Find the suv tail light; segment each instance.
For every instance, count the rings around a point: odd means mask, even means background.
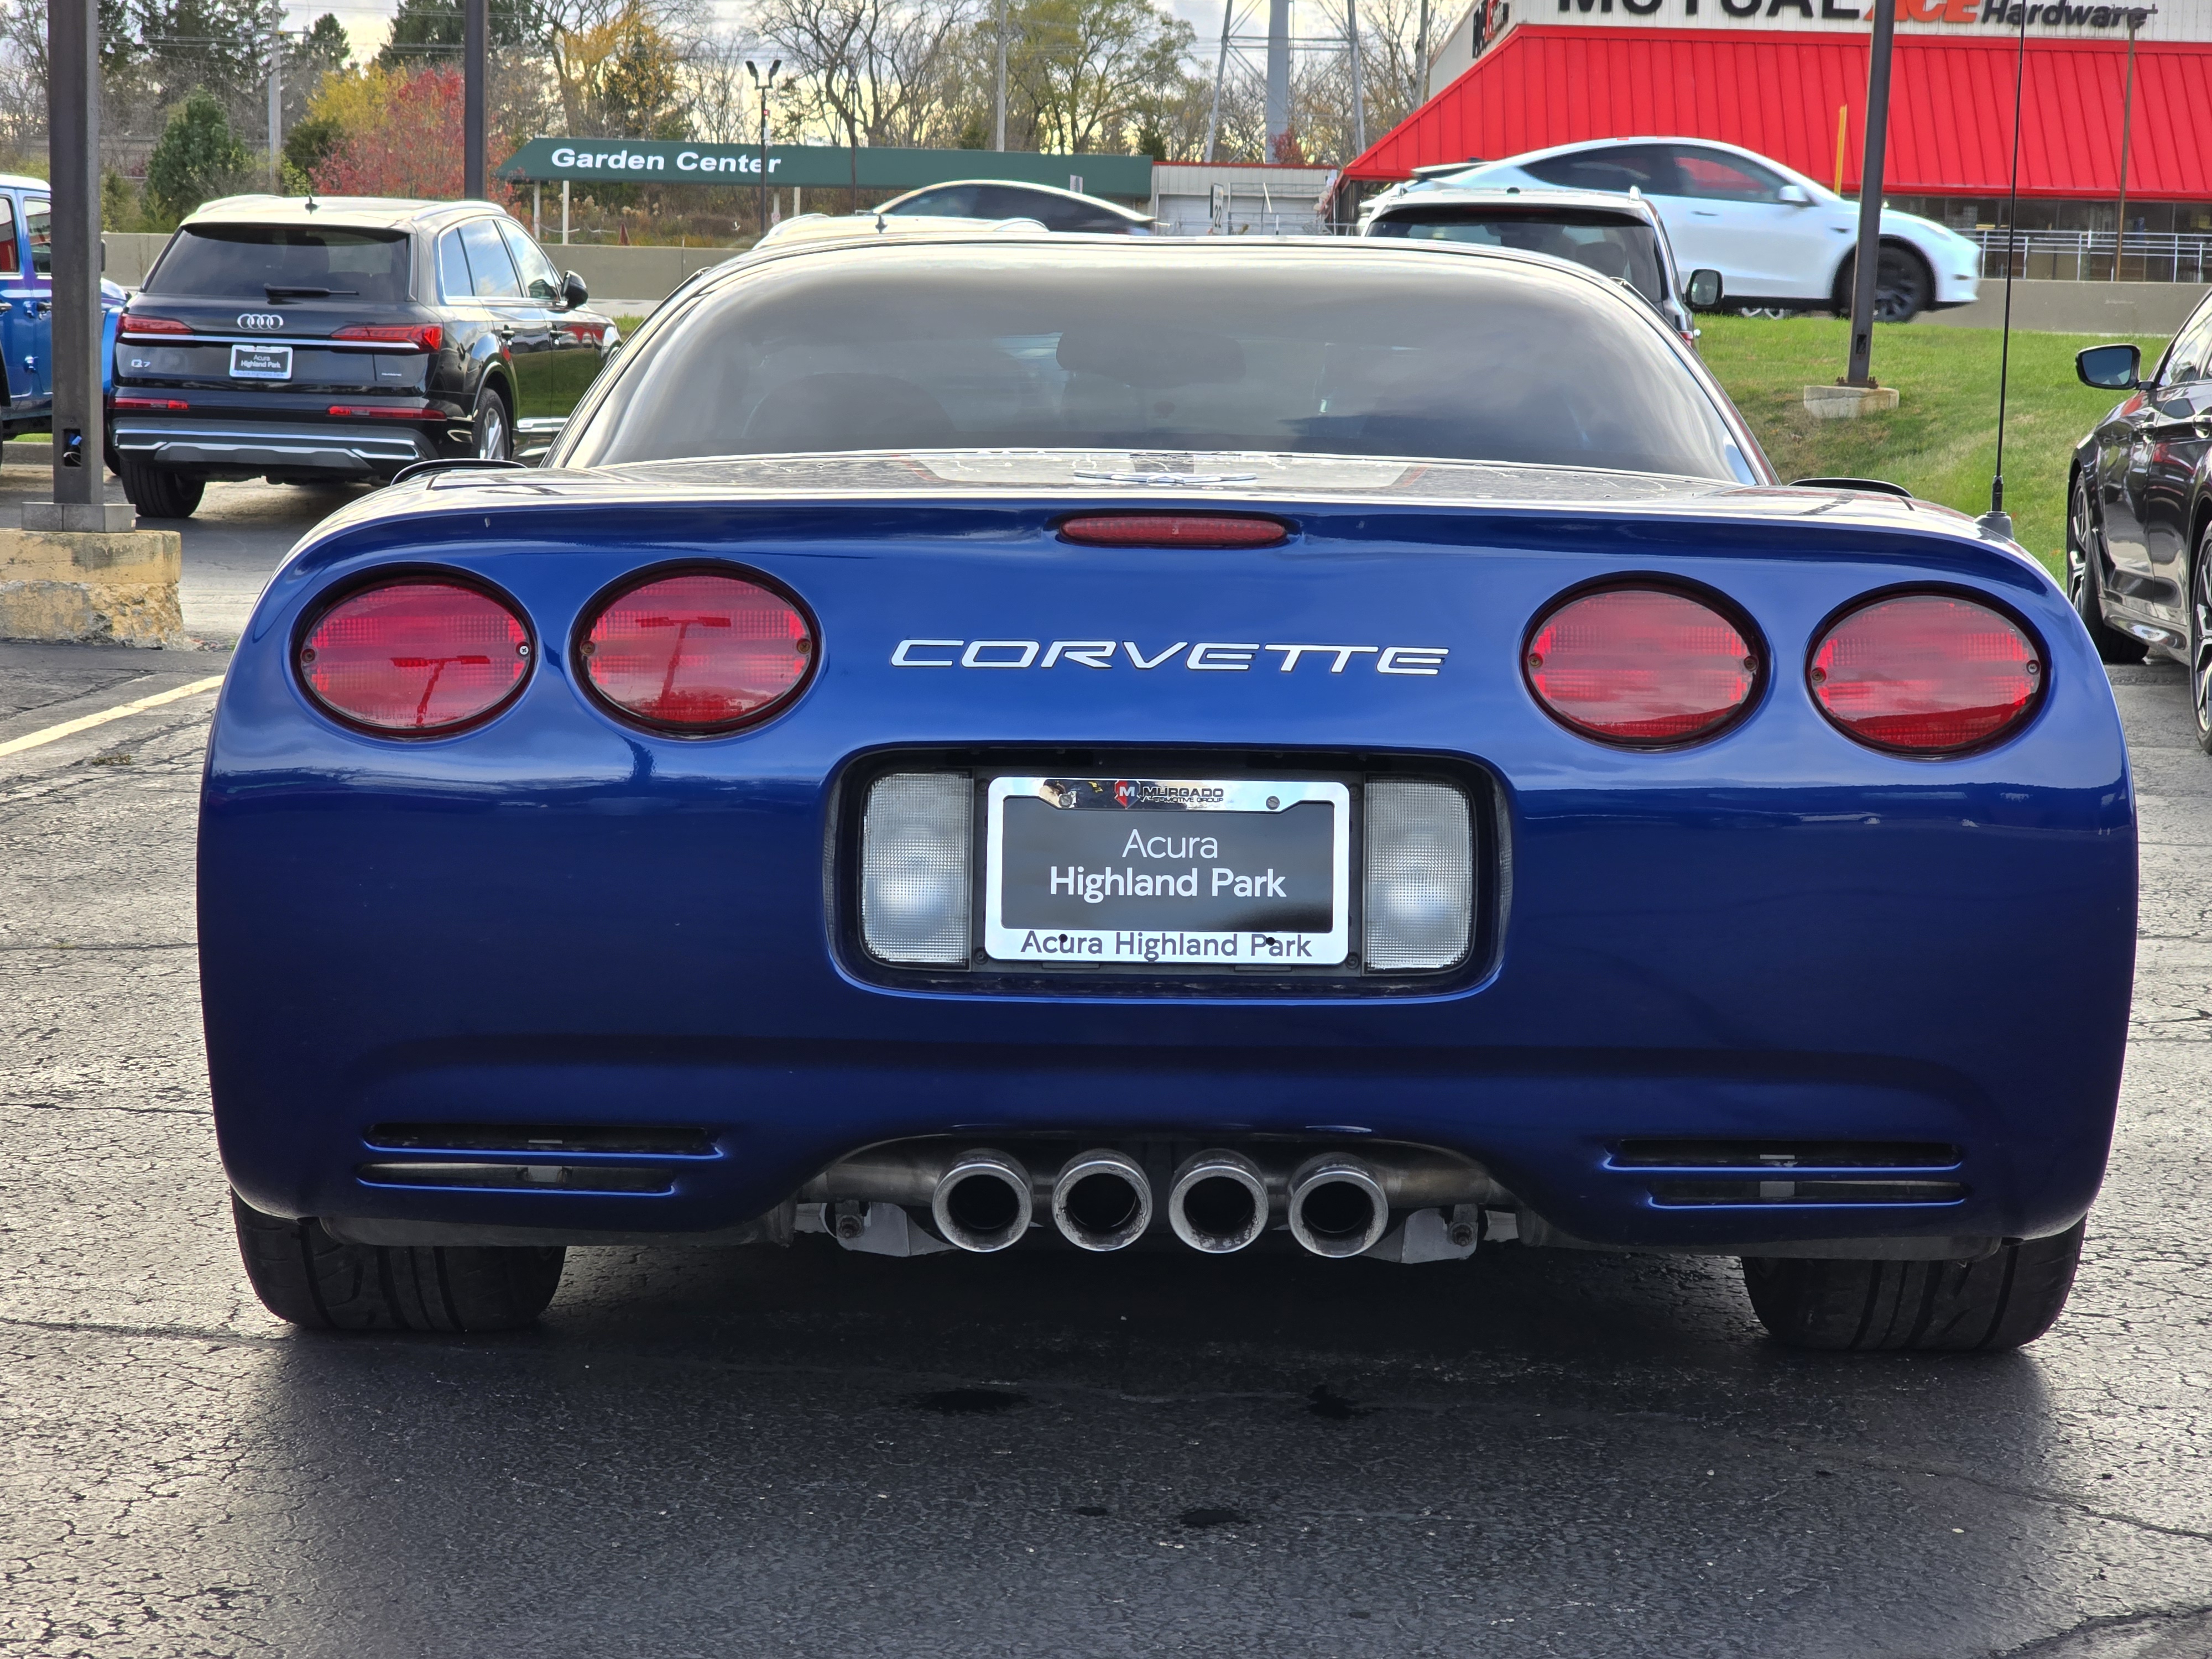
[[[1850,612],[1830,627],[1814,651],[1808,672],[1811,690],[1824,714],[1847,735],[1869,746],[1896,753],[1929,756],[1954,754],[1993,742],[2023,721],[2037,702],[2047,676],[2039,649],[2021,629],[1994,609],[1963,598],[1923,593],[1879,599]]]
[[[390,582],[351,594],[325,611],[300,645],[300,679],[317,702],[342,720],[373,731],[409,734],[452,731],[493,713],[515,695],[530,669],[530,635],[520,617],[488,594],[459,584],[416,579]]]
[[[442,325],[355,325],[340,327],[330,337],[334,340],[377,343],[430,353],[440,350],[443,336]]]
[[[1623,746],[1660,747],[1693,742],[1717,733],[1746,710],[1762,672],[1761,657],[1735,623],[1711,605],[1674,591],[1618,586],[1567,600],[1542,617],[1532,635],[1523,659],[1528,684],[1545,710],[1578,734]]]
[[[1244,516],[1162,514],[1081,514],[1061,523],[1059,534],[1066,540],[1085,545],[1139,547],[1243,548],[1271,545],[1285,540],[1289,528],[1273,519]]]
[[[125,313],[119,322],[120,332],[125,336],[173,336],[189,335],[194,332],[191,325],[179,319]]]
[[[603,605],[577,647],[586,680],[603,699],[629,717],[665,729],[701,735],[727,732],[763,720],[798,695],[817,656],[812,625],[793,601],[756,580],[714,572],[690,572],[648,580]]]

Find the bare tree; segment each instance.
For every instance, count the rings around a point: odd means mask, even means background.
[[[852,145],[914,145],[941,127],[941,96],[949,58],[968,21],[974,0],[761,0],[751,15],[752,26],[781,56],[796,79],[792,99],[799,118],[817,124],[840,141]]]

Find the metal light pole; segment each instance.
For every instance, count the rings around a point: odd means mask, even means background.
[[[282,94],[283,13],[280,7],[272,16],[270,51],[270,56],[268,90],[268,124],[269,173],[270,193],[281,192]]]
[[[2130,10],[2127,15],[2128,28],[2123,125],[2119,155],[2119,182],[2114,262],[2112,280],[2119,281],[2126,227],[2127,173],[2130,133],[2133,70],[2138,17],[2143,14]]]
[[[998,0],[996,17],[997,30],[996,48],[994,135],[994,149],[1001,153],[1006,149],[1007,68],[1007,0]]]
[[[1871,49],[1857,245],[1852,303],[1850,341],[1846,385],[1869,386],[1872,325],[1879,268],[1880,228],[1895,6],[1895,0],[1876,0]]]
[[[1416,106],[1425,103],[1431,96],[1430,9],[1429,0],[1421,0],[1416,43]]]
[[[1267,153],[1260,158],[1262,161],[1280,161],[1283,158],[1284,140],[1291,137],[1291,0],[1267,0]]]
[[[754,62],[747,60],[745,65],[755,86],[760,106],[759,208],[760,235],[764,236],[769,229],[769,115],[768,98],[781,64],[781,59],[773,61],[764,82]]]
[[[488,0],[464,0],[465,112],[464,124],[465,159],[465,197],[480,200],[487,195],[485,175],[487,143],[486,106]]]
[[[53,461],[52,502],[26,502],[23,522],[27,529],[96,532],[130,530],[136,520],[128,504],[106,504],[100,346],[101,338],[99,139],[100,132],[98,0],[52,0],[48,10],[47,80],[50,134],[52,270],[51,306]]]

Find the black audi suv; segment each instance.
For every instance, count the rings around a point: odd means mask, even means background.
[[[573,271],[563,275],[517,221],[490,203],[245,196],[210,203],[185,221],[120,318],[108,416],[109,460],[140,513],[155,517],[189,516],[210,479],[261,477],[283,483],[380,480],[416,462],[456,456],[531,461],[542,453],[620,339],[611,319],[588,308],[586,285]]]

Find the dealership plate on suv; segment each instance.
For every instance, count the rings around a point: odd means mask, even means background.
[[[286,380],[291,379],[293,352],[291,346],[238,343],[231,347],[229,373],[233,378],[271,380]]]

